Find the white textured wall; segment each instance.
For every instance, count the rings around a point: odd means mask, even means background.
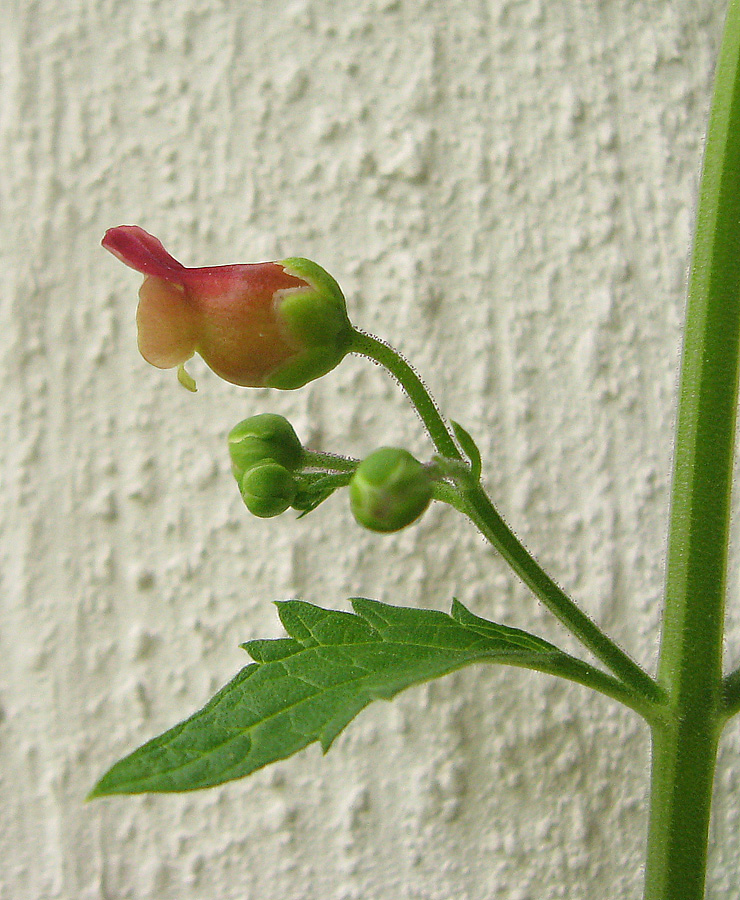
[[[719,0],[154,0],[4,0],[0,65],[0,375],[2,382],[0,697],[0,896],[5,900],[266,900],[277,898],[473,900],[637,899],[646,820],[648,737],[636,716],[576,686],[517,670],[472,668],[365,711],[323,759],[316,746],[246,780],[200,794],[82,802],[92,783],[115,758],[196,709],[246,661],[238,642],[280,634],[271,599],[295,597],[342,609],[351,594],[446,610],[454,594],[475,611],[574,646],[468,525],[450,510],[434,509],[419,526],[391,538],[359,532],[339,495],[306,520],[254,520],[245,513],[228,470],[223,438],[235,421],[261,410],[284,413],[312,445],[358,455],[389,441],[427,454],[422,428],[380,370],[356,358],[299,393],[247,391],[227,385],[196,363],[200,392],[192,397],[137,354],[133,316],[139,279],[97,246],[106,226],[134,222],[155,233],[187,264],[213,264],[306,255],[324,264],[345,286],[353,322],[394,342],[417,364],[448,414],[465,423],[486,449],[486,480],[501,510],[557,579],[641,661],[655,660],[685,268],[712,70],[725,4]],[[709,897],[733,898],[737,886],[738,732],[727,731],[720,764]],[[740,645],[735,575],[730,617],[735,649]]]

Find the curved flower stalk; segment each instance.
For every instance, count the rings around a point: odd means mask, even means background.
[[[333,369],[349,351],[353,333],[347,314],[344,297],[335,280],[317,264],[299,257],[279,261],[188,269],[168,253],[159,240],[138,226],[123,225],[108,230],[101,244],[128,266],[145,275],[137,315],[139,351],[150,364],[162,369],[178,367],[181,382],[194,391],[195,383],[184,370],[184,363],[197,352],[217,375],[229,382],[248,387],[298,388]]]

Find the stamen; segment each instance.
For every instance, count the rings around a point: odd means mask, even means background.
[[[186,370],[184,364],[179,364],[177,368],[177,377],[179,382],[184,388],[193,393],[197,392],[197,386],[194,379]]]

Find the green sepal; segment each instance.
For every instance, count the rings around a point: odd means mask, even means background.
[[[276,312],[291,342],[299,352],[265,379],[265,386],[285,390],[296,389],[332,370],[350,350],[354,331],[347,315],[346,304],[342,291],[333,277],[315,262],[302,258],[289,258],[280,262],[287,273],[305,280],[311,288],[285,291],[279,299]]]
[[[332,300],[336,309],[346,311],[346,302],[342,291],[337,281],[325,269],[315,262],[309,259],[300,257],[293,257],[282,260],[279,264],[289,273],[307,281],[315,288],[316,292],[327,298]]]
[[[282,390],[295,390],[301,388],[311,381],[323,376],[335,368],[344,357],[348,351],[336,348],[328,348],[317,347],[305,349],[293,358],[283,363],[280,367],[264,379],[264,387]]]

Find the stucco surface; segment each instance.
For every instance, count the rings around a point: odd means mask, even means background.
[[[341,609],[353,595],[444,610],[455,595],[477,612],[578,649],[467,523],[449,509],[434,508],[419,525],[390,538],[359,531],[339,494],[307,519],[255,520],[245,512],[229,472],[224,435],[240,418],[266,409],[287,415],[312,447],[360,455],[389,442],[430,455],[421,427],[394,386],[378,369],[356,357],[298,393],[248,391],[226,385],[197,362],[198,395],[182,391],[172,373],[148,368],[136,350],[134,314],[139,278],[98,247],[105,227],[141,223],[191,266],[308,255],[323,264],[343,284],[354,323],[391,341],[414,361],[447,414],[464,423],[484,448],[486,483],[504,515],[559,582],[639,660],[655,665],[684,282],[711,76],[725,5],[717,0],[358,0],[115,2],[108,0],[4,0],[0,65],[0,378],[2,382],[0,629],[0,897],[6,900],[355,900],[535,900],[638,899],[646,823],[648,734],[635,715],[579,687],[520,670],[474,667],[365,710],[323,758],[316,746],[248,779],[204,793],[84,802],[86,791],[114,759],[195,710],[246,662],[238,642],[281,634],[271,600],[295,597]],[[719,766],[708,896],[738,897],[739,734],[736,725],[725,733]],[[736,565],[732,563],[728,657],[740,658]]]

